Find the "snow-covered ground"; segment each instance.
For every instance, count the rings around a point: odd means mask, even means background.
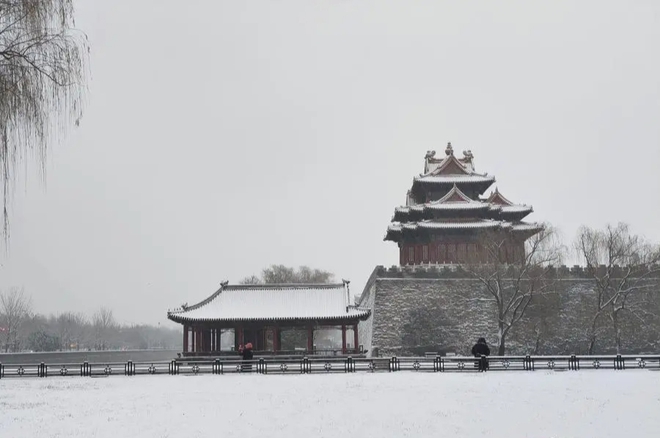
[[[114,438],[135,437],[243,437],[277,438],[318,437],[482,437],[637,437],[660,437],[660,372],[631,370],[627,371],[531,372],[492,372],[484,374],[426,374],[407,372],[375,374],[290,375],[156,376],[90,378],[0,379],[0,437],[110,437]]]

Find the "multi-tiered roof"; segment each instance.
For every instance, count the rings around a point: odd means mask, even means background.
[[[502,195],[497,188],[485,199],[480,196],[496,181],[494,176],[483,173],[477,173],[474,166],[474,157],[471,151],[463,151],[463,158],[456,158],[450,142],[445,151],[445,158],[435,158],[435,151],[426,152],[424,172],[414,178],[412,186],[408,193],[405,206],[397,207],[384,239],[400,243],[420,243],[430,242],[447,234],[473,234],[481,230],[499,230],[512,232],[525,239],[541,230],[542,226],[535,223],[528,223],[521,221],[534,210],[531,206],[515,204]]]

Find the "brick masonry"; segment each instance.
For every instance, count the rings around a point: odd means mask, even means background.
[[[478,337],[485,336],[493,351],[497,352],[496,306],[483,286],[459,266],[431,266],[385,268],[377,265],[369,279],[359,300],[359,305],[372,309],[371,317],[359,325],[360,342],[370,355],[391,356],[422,355],[427,352],[467,354]],[[556,270],[557,279],[551,291],[533,301],[521,323],[512,329],[507,338],[506,354],[586,354],[588,350],[590,322],[596,305],[593,281],[580,267],[561,267]],[[629,300],[631,311],[622,314],[622,354],[660,353],[660,279],[656,276],[650,280],[650,287],[637,293]],[[614,331],[606,317],[600,317],[598,327],[598,336],[594,354],[615,354]]]

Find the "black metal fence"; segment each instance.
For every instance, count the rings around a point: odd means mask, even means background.
[[[451,356],[411,357],[369,358],[304,357],[297,359],[260,358],[252,361],[230,360],[194,360],[142,363],[129,361],[124,363],[72,363],[12,365],[0,365],[0,379],[13,378],[62,376],[105,377],[113,375],[131,376],[164,374],[171,375],[226,374],[247,373],[270,374],[300,374],[374,372],[395,372],[404,371],[438,373],[455,372],[527,371],[546,370],[558,371],[643,369],[660,371],[660,355],[635,355],[584,356],[572,355],[570,356],[509,356],[482,358]]]

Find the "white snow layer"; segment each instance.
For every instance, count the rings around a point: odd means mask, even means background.
[[[325,437],[482,437],[637,437],[660,437],[660,372],[630,370],[626,371],[532,372],[493,372],[482,374],[438,374],[404,372],[383,374],[171,376],[151,376],[90,378],[0,379],[0,437],[113,437],[258,437],[262,438]]]

